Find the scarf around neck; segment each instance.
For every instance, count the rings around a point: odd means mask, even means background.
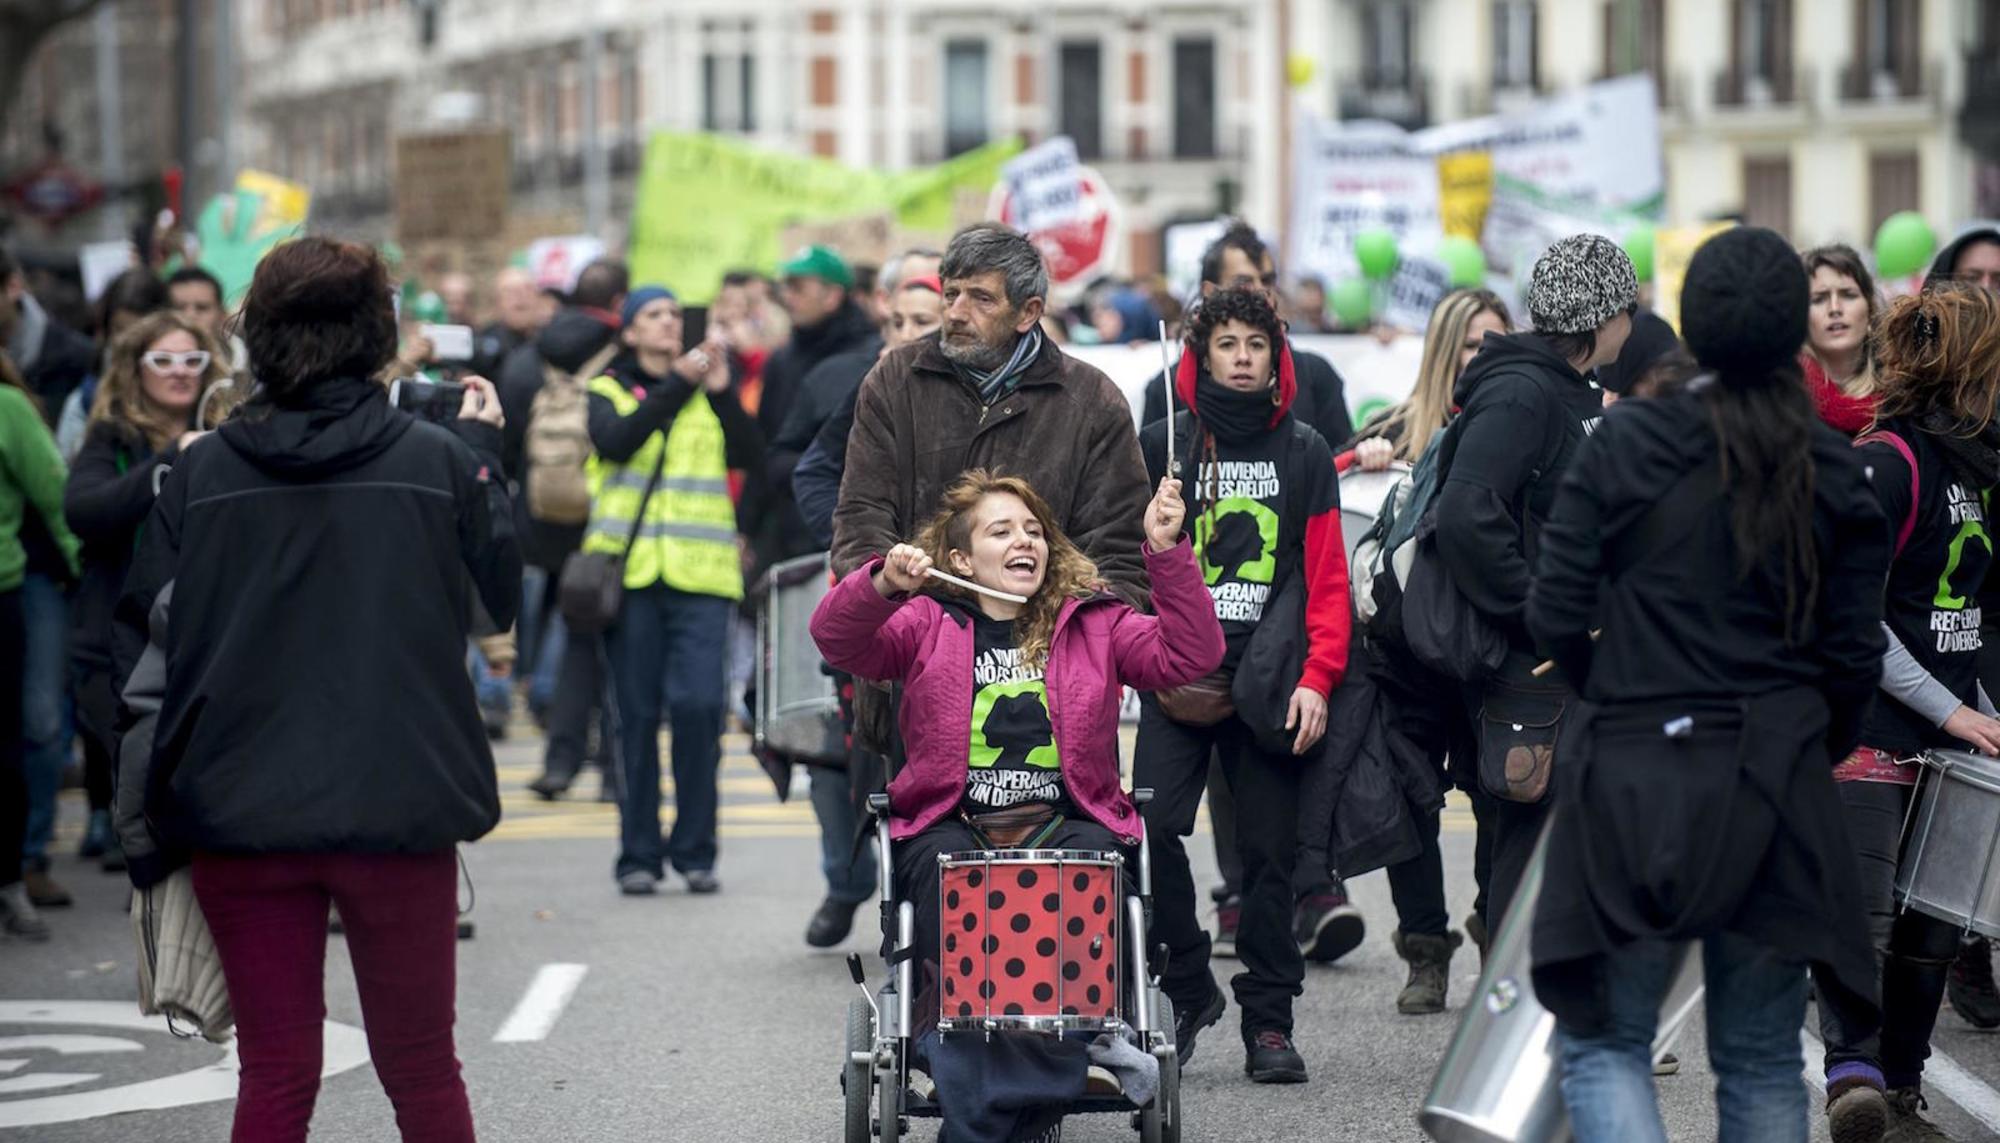
[[[1252,392],[1242,392],[1228,388],[1213,378],[1206,368],[1199,368],[1195,383],[1194,411],[1197,419],[1224,442],[1238,443],[1254,439],[1272,431],[1277,409],[1272,400],[1273,391],[1271,387]]]
[[[1007,361],[996,369],[988,371],[954,363],[954,367],[962,378],[976,390],[982,403],[989,406],[1008,395],[1016,388],[1027,369],[1039,355],[1042,347],[1043,337],[1040,327],[1036,326],[1017,339],[1012,353]]]

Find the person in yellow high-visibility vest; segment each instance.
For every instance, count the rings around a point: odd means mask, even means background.
[[[716,892],[717,773],[724,720],[730,619],[744,591],[736,508],[728,486],[729,469],[757,467],[763,446],[759,429],[735,396],[725,347],[712,343],[684,351],[682,312],[672,293],[656,285],[632,289],[622,309],[624,350],[604,375],[588,381],[593,509],[583,545],[585,552],[625,553],[623,601],[618,621],[606,635],[625,777],[617,876],[621,891],[631,896],[655,893],[669,860],[695,893]],[[659,831],[660,767],[658,733],[664,701],[669,724],[677,816],[664,845]]]

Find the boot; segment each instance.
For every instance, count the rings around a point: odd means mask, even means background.
[[[1953,1010],[1968,1023],[1980,1029],[2000,1028],[2000,992],[1996,987],[1992,968],[1990,943],[1984,938],[1969,938],[1963,942],[1951,969],[1948,981],[1947,996]]]
[[[1953,1143],[1952,1137],[1920,1114],[1927,1104],[1918,1087],[1892,1089],[1886,1094],[1889,1112],[1887,1129],[1881,1137],[1883,1143]]]
[[[1826,1113],[1829,1135],[1833,1143],[1881,1143],[1889,1121],[1890,1110],[1882,1089],[1872,1077],[1853,1076],[1828,1084]]]
[[[1397,999],[1397,1010],[1404,1015],[1436,1014],[1445,1011],[1449,977],[1449,968],[1454,952],[1463,944],[1463,937],[1455,931],[1440,935],[1406,933],[1398,929],[1391,936],[1396,953],[1410,966],[1408,982]]]
[[[24,883],[17,881],[5,886],[0,886],[0,928],[10,935],[37,942],[48,941],[51,932],[31,902]]]
[[[1474,944],[1478,951],[1482,970],[1484,969],[1489,947],[1489,936],[1484,919],[1477,911],[1468,915],[1464,923],[1464,931]]]

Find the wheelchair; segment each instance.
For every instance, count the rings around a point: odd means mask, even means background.
[[[1060,1103],[1064,1115],[1126,1113],[1143,1143],[1178,1143],[1181,1137],[1180,1080],[1172,1006],[1159,985],[1166,958],[1165,946],[1147,952],[1151,911],[1150,854],[1143,822],[1140,827],[1136,893],[1125,893],[1122,904],[1099,922],[1115,931],[1108,971],[1114,983],[1107,998],[1090,988],[1089,998],[1100,1002],[1084,1017],[1073,1014],[1088,1005],[1081,994],[1068,1006],[1059,991],[1053,1002],[1062,1015],[1021,1017],[990,1012],[997,999],[989,982],[977,986],[988,1011],[980,1014],[954,996],[954,1014],[939,1020],[948,1035],[1017,1031],[1094,1030],[1136,1034],[1137,1044],[1159,1064],[1156,1098],[1141,1107],[1122,1094],[1090,1094]],[[917,991],[913,904],[895,899],[887,794],[877,793],[867,799],[877,832],[883,930],[892,950],[882,987],[870,993],[860,955],[847,957],[850,974],[861,994],[849,1000],[843,1073],[846,1143],[897,1143],[906,1136],[912,1119],[943,1117],[934,1089],[922,1090],[912,1083],[913,1007]],[[941,855],[941,891],[949,904],[954,896],[948,874],[958,866],[961,886],[982,889],[980,857],[988,874],[995,867],[1020,864],[1019,886],[1035,885],[1027,865],[1008,859],[1021,854],[1122,869],[1122,856],[1064,850],[1030,851],[994,850],[979,855]],[[965,933],[973,933],[987,893],[972,894],[981,901],[956,915],[941,909],[940,923],[948,928],[963,917]],[[1067,922],[1067,933],[1080,940],[1092,906],[1104,904],[1100,895]],[[1136,805],[1151,801],[1151,789],[1137,789],[1131,794]],[[1041,942],[1045,952],[1063,937],[1052,928]],[[1060,977],[1076,981],[1075,964],[1064,964]],[[1079,867],[1073,887],[1083,891],[1087,876]],[[1024,915],[1015,915],[1012,931],[1025,933]],[[1048,984],[1039,984],[1033,996],[1046,1000]],[[1122,874],[1115,875],[1111,884],[1124,891]],[[1060,893],[1047,894],[1053,913]],[[1013,975],[1018,961],[1010,961],[1005,975]],[[949,991],[941,969],[940,993]],[[1101,938],[1089,942],[1093,958]]]

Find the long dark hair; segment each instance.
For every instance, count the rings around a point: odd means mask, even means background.
[[[1819,562],[1814,528],[1816,488],[1811,439],[1818,416],[1796,361],[1787,361],[1765,372],[1724,371],[1696,390],[1706,405],[1718,439],[1723,487],[1729,490],[1739,576],[1746,579],[1763,567],[1775,573],[1783,588],[1786,643],[1797,646],[1809,635],[1818,600]]]

